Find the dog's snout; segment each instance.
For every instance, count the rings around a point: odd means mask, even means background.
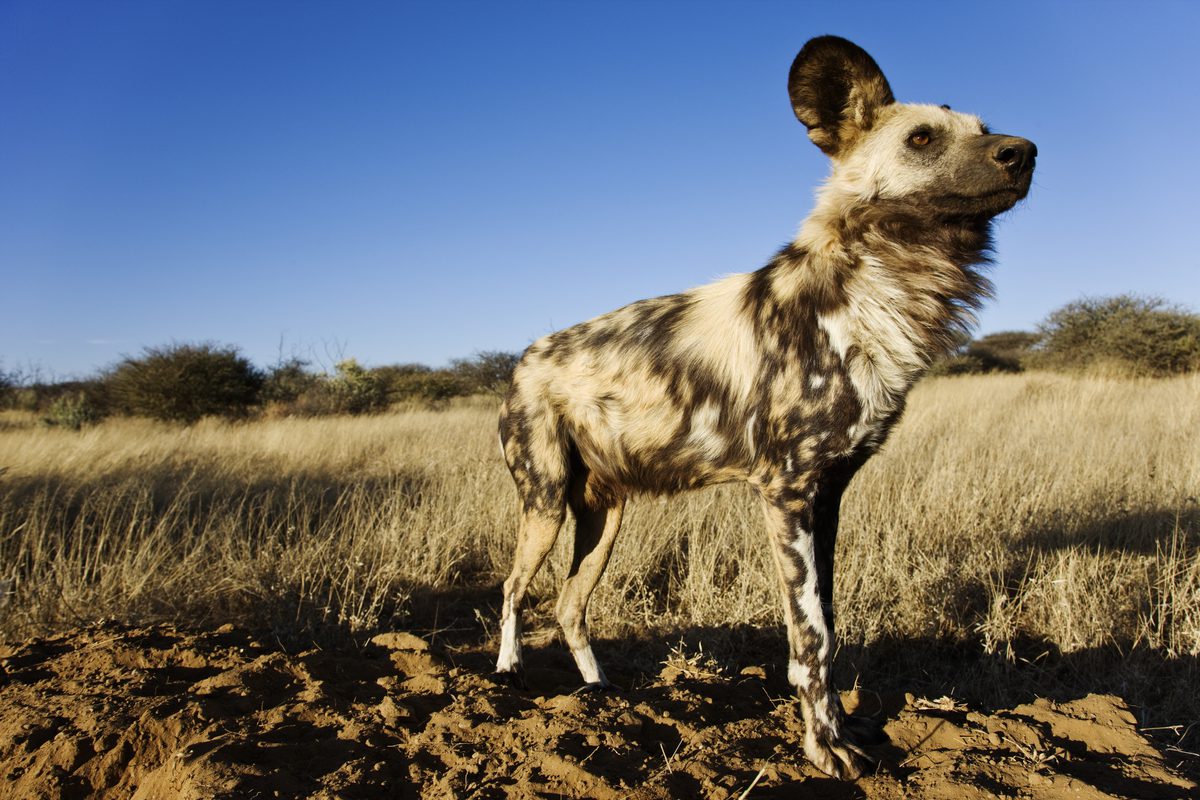
[[[992,158],[1004,169],[1014,176],[1019,175],[1027,170],[1032,169],[1037,155],[1037,147],[1033,142],[1019,137],[1006,137],[993,146]]]

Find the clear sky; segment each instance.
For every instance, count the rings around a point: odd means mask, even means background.
[[[1031,198],[998,224],[997,296],[981,317],[981,332],[1031,327],[1049,311],[1075,298],[1131,291],[1162,296],[1200,310],[1195,239],[1199,225],[1200,3],[749,2],[453,3],[0,0],[0,361],[5,369],[38,364],[49,377],[84,376],[148,345],[190,340],[235,344],[261,366],[293,352],[327,362],[341,353],[371,365],[416,361],[437,365],[478,350],[520,350],[537,337],[637,299],[681,290],[728,273],[756,269],[793,235],[829,165],[792,116],[786,92],[787,67],[806,38],[828,32],[851,38],[875,55],[900,100],[941,103],[981,115],[994,130],[1032,138],[1040,150]]]

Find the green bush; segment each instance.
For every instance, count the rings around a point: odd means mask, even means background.
[[[341,413],[358,414],[382,410],[388,407],[386,385],[381,377],[363,367],[354,359],[346,359],[335,365],[336,375],[328,381],[327,386],[335,411]]]
[[[272,403],[272,412],[304,416],[371,413],[384,410],[393,403],[412,402],[436,404],[448,398],[465,393],[461,379],[445,371],[435,371],[421,364],[402,364],[366,369],[354,359],[346,359],[336,365],[334,375],[311,374],[304,371],[304,363],[294,360],[274,369],[268,377],[263,390],[264,402]]]
[[[395,402],[415,402],[435,406],[443,404],[451,398],[470,394],[471,391],[460,376],[449,370],[429,370],[421,372],[414,372],[397,378],[389,385],[389,395]]]
[[[1003,371],[1021,371],[1034,348],[1041,339],[1041,335],[1035,332],[1021,331],[1003,331],[986,335],[971,342],[967,351],[977,355],[983,362],[993,364],[994,368]]]
[[[171,421],[190,423],[208,415],[237,416],[244,414],[257,400],[264,376],[235,348],[204,344],[178,344],[146,349],[140,358],[126,358],[107,376],[106,383],[115,408],[124,413]]]
[[[8,408],[13,403],[17,382],[13,374],[5,370],[0,365],[0,408]]]
[[[24,411],[37,411],[43,407],[41,403],[46,385],[40,380],[40,369],[33,367],[8,371],[0,368],[0,408],[16,409]]]
[[[1041,340],[1030,359],[1035,366],[1054,369],[1114,368],[1140,375],[1162,376],[1200,369],[1200,316],[1158,298],[1124,294],[1106,298],[1088,298],[1071,303],[1051,313],[1039,327]]]
[[[388,402],[385,382],[372,371],[363,367],[354,359],[346,359],[336,364],[334,375],[323,374],[317,375],[304,372],[298,364],[281,373],[276,395],[270,398],[284,413],[302,416],[319,416],[339,414],[359,414],[375,412],[386,409]]]
[[[512,374],[520,359],[520,354],[500,351],[481,351],[468,358],[451,361],[451,371],[459,377],[467,393],[488,393],[503,397],[512,379]]]
[[[1040,339],[1038,334],[1019,331],[1007,331],[987,335],[979,339],[968,341],[960,345],[956,352],[934,363],[928,374],[939,375],[982,374],[996,372],[1021,372],[1031,347]]]
[[[373,373],[379,377],[383,382],[389,403],[401,402],[410,399],[412,387],[417,380],[416,376],[427,375],[433,371],[430,367],[417,363],[407,363],[381,366],[373,369]]]
[[[11,390],[8,397],[7,407],[28,412],[36,412],[41,408],[42,404],[40,395],[38,391],[35,387],[25,386],[18,386]]]
[[[260,394],[261,403],[291,404],[296,402],[302,395],[313,390],[321,381],[321,376],[307,371],[308,362],[294,357],[278,363],[269,370],[265,378]]]
[[[93,424],[103,419],[103,412],[97,403],[84,391],[77,390],[61,394],[50,403],[44,422],[49,425],[61,427],[77,431],[87,424]]]

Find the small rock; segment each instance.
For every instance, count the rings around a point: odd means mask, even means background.
[[[373,644],[392,650],[401,650],[423,652],[430,650],[427,642],[412,634],[404,632],[389,632],[376,635],[369,641]]]
[[[626,711],[617,718],[618,723],[623,727],[633,729],[635,732],[640,730],[644,725],[644,721],[629,711]]]
[[[563,713],[574,713],[578,714],[583,713],[584,709],[582,701],[575,695],[560,695],[545,700],[543,704],[547,710]]]
[[[385,696],[377,708],[377,710],[382,720],[389,725],[395,725],[402,721],[411,717],[411,711],[403,705],[397,703],[389,696]]]

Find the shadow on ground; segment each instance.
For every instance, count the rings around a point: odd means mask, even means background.
[[[1132,510],[1100,516],[1081,524],[1077,521],[1078,511],[1065,509],[1059,518],[1050,517],[1041,521],[1018,537],[1012,544],[1013,551],[1038,553],[1077,548],[1152,555],[1159,552],[1170,551],[1174,539],[1180,534],[1200,532],[1200,500],[1190,497],[1187,504],[1177,508],[1160,508]]]

